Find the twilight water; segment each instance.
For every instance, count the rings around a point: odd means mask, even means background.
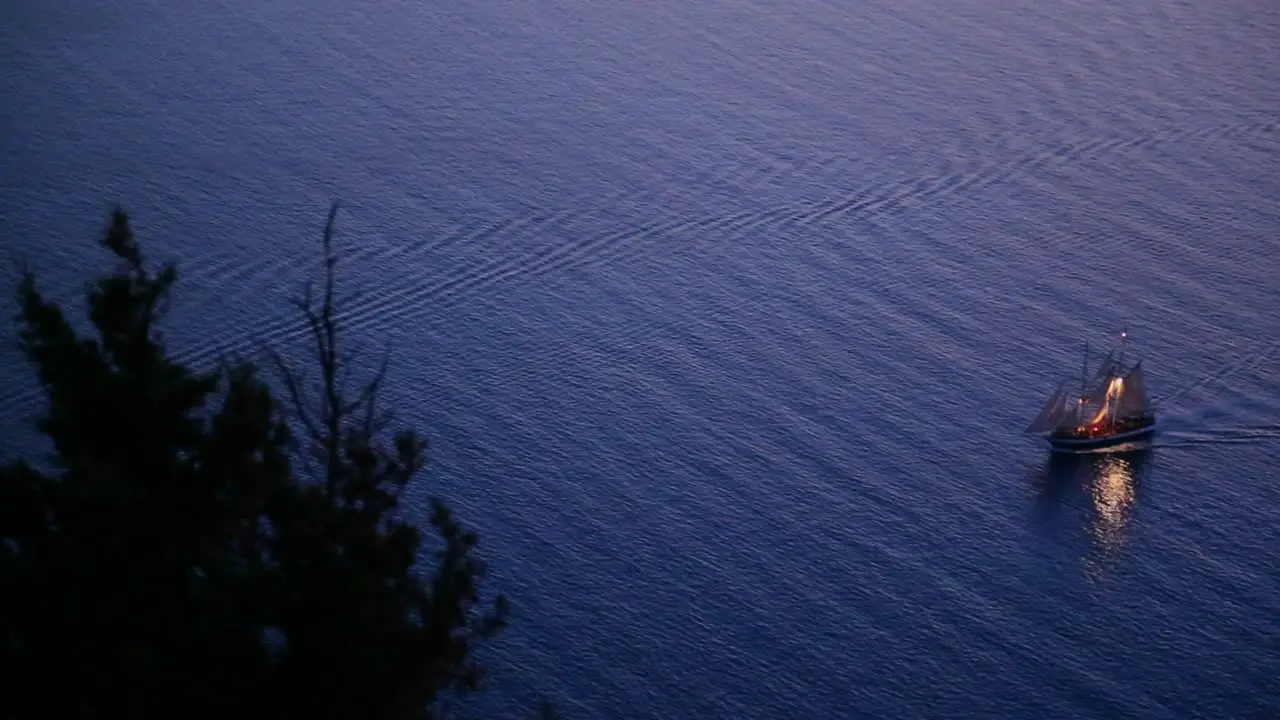
[[[129,209],[147,249],[184,270],[170,331],[174,346],[199,363],[263,340],[297,350],[298,324],[285,301],[318,265],[318,235],[329,199],[338,196],[349,337],[370,352],[391,341],[401,417],[429,433],[434,461],[420,492],[440,491],[482,535],[494,583],[516,603],[515,625],[491,653],[494,691],[473,709],[490,717],[525,717],[544,695],[572,718],[1121,717],[1274,717],[1280,714],[1280,375],[1280,74],[1276,69],[1280,8],[1261,2],[903,0],[589,3],[572,0],[418,3],[177,1],[100,4],[13,2],[0,7],[0,227],[4,254],[33,257],[46,287],[72,299],[104,257],[91,246],[115,201]],[[1044,446],[1019,434],[1061,375],[1076,372],[1082,341],[1105,344],[1127,326],[1165,426],[1149,451],[1051,462]],[[38,407],[30,374],[6,347],[0,401],[8,423]],[[14,430],[0,444],[4,458],[31,446]]]

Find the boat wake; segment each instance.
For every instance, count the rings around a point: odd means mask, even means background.
[[[1206,445],[1234,445],[1263,443],[1280,440],[1280,425],[1241,425],[1218,428],[1206,428],[1187,430],[1173,430],[1160,433],[1153,442],[1154,448],[1189,448]]]
[[[1175,429],[1160,428],[1152,438],[1115,444],[1099,448],[1052,448],[1052,455],[1075,456],[1095,456],[1127,453],[1151,450],[1182,450],[1214,445],[1253,445],[1280,441],[1280,425],[1240,425],[1215,428]]]
[[[354,245],[344,263],[423,268],[423,274],[405,273],[343,304],[341,320],[349,330],[408,324],[425,329],[450,321],[450,312],[500,287],[544,277],[587,272],[602,266],[620,265],[682,239],[689,252],[698,252],[742,233],[782,227],[807,228],[856,220],[875,222],[915,206],[933,206],[963,197],[966,192],[1024,177],[1056,165],[1084,162],[1108,156],[1199,141],[1242,139],[1275,134],[1280,118],[1262,117],[1224,125],[1170,129],[1132,136],[1085,136],[1020,150],[1008,157],[960,163],[945,156],[934,171],[899,179],[848,185],[860,169],[857,153],[836,151],[810,157],[781,158],[765,163],[741,163],[715,168],[685,182],[661,185],[640,194],[620,190],[600,198],[595,206],[555,209],[530,205],[504,218],[462,221],[426,238],[392,245],[372,243]],[[188,258],[207,278],[219,278],[227,305],[244,305],[274,279],[287,275],[280,255],[271,252],[248,258],[230,252]],[[204,366],[229,355],[253,352],[255,348],[296,341],[308,332],[305,322],[289,314],[247,324],[218,341],[196,344],[174,353],[179,360]],[[749,197],[770,187],[803,181],[827,184],[826,196],[810,201],[780,201],[734,210],[708,206],[704,212],[672,213],[668,207],[674,197],[709,193],[708,188],[724,188],[731,197]],[[1240,370],[1262,364],[1280,345],[1276,341],[1262,355],[1249,357],[1169,397],[1156,399],[1157,411]],[[846,253],[877,254],[875,242],[846,246],[829,241],[814,246],[813,255],[844,262]],[[0,394],[0,409],[25,404],[33,392],[29,386],[18,384]],[[880,312],[909,313],[909,303],[875,308]],[[972,321],[941,307],[949,322],[961,325]],[[929,262],[946,262],[903,244],[909,253]]]
[[[1241,372],[1248,372],[1263,366],[1280,348],[1280,339],[1265,344],[1251,352],[1244,354],[1234,362],[1191,383],[1185,387],[1169,395],[1157,398],[1153,402],[1153,406],[1159,409],[1172,406],[1199,391],[1225,381]]]
[[[1231,422],[1230,413],[1220,402],[1187,403],[1190,399],[1228,386],[1226,381],[1264,367],[1280,351],[1280,341],[1271,341],[1242,354],[1231,363],[1192,382],[1183,388],[1156,401],[1157,406],[1165,409],[1161,429],[1153,440],[1155,448],[1191,448],[1208,445],[1256,444],[1280,440],[1280,422],[1270,422],[1268,416],[1274,416],[1273,408],[1254,406],[1266,419],[1262,422]]]
[[[1154,438],[1140,439],[1094,448],[1080,448],[1058,447],[1052,448],[1052,455],[1074,456],[1091,456],[1132,453],[1150,450],[1161,446],[1157,436]]]
[[[1052,166],[1193,141],[1240,138],[1272,133],[1280,124],[1277,118],[1261,118],[1236,124],[1175,129],[1132,136],[1079,138],[963,168],[948,160],[936,172],[839,191],[813,201],[775,203],[732,211],[709,209],[704,213],[670,215],[666,208],[675,197],[712,186],[736,188],[738,196],[752,194],[763,187],[813,174],[836,186],[849,179],[839,170],[857,159],[854,153],[834,153],[777,163],[767,170],[732,167],[678,184],[678,189],[663,187],[645,193],[614,192],[593,207],[554,210],[534,207],[499,221],[457,226],[435,240],[405,243],[394,249],[373,245],[353,252],[352,263],[374,260],[427,268],[443,259],[442,250],[464,248],[469,259],[460,266],[450,262],[442,272],[382,290],[345,307],[345,320],[353,329],[374,322],[423,322],[429,316],[465,303],[497,286],[553,275],[590,271],[600,266],[621,264],[648,253],[679,235],[701,241],[784,227],[805,228],[857,219],[874,221],[920,205],[934,206],[972,191],[1013,180]],[[288,317],[255,327],[251,336],[231,337],[225,346],[193,348],[183,360],[208,360],[233,347],[242,348],[255,342],[273,344],[305,335],[305,324]],[[278,259],[266,257],[237,269],[238,287],[259,287],[252,279],[269,277]],[[222,271],[210,266],[211,275]]]

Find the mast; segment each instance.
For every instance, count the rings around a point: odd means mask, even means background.
[[[1115,432],[1117,410],[1118,408],[1118,398],[1114,398],[1114,394],[1110,392],[1112,386],[1109,382],[1108,386],[1107,403],[1108,418],[1112,434]],[[1114,402],[1116,406],[1112,406]]]
[[[1084,399],[1086,391],[1089,346],[1087,340],[1084,347],[1084,353],[1081,378],[1081,384],[1074,410],[1075,424],[1079,425],[1083,423],[1085,410]]]
[[[1086,340],[1084,351],[1084,356],[1082,368],[1080,398],[1084,399],[1086,392],[1088,363],[1089,345]]]
[[[1118,372],[1123,372],[1128,375],[1124,368],[1124,355],[1127,342],[1127,327],[1122,330],[1119,360],[1119,368]],[[1115,398],[1116,408],[1110,412],[1110,416],[1112,432],[1114,432],[1116,421],[1116,416],[1122,406],[1121,397]],[[1122,393],[1131,390],[1127,387],[1121,385]]]

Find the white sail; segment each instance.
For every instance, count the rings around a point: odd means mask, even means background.
[[[1066,413],[1066,401],[1070,399],[1063,393],[1064,383],[1061,383],[1049,398],[1035,418],[1027,428],[1025,432],[1044,432],[1058,427]]]
[[[1141,361],[1130,370],[1123,380],[1122,390],[1118,404],[1117,417],[1133,417],[1145,415],[1149,408],[1149,402],[1147,397],[1141,363]]]

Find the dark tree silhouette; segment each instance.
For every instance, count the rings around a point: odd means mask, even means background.
[[[0,713],[18,717],[306,717],[429,718],[448,714],[448,701],[481,687],[482,673],[473,650],[505,624],[505,601],[481,599],[483,567],[475,554],[476,540],[437,498],[430,501],[431,536],[423,538],[399,498],[424,463],[425,443],[409,430],[385,437],[393,419],[380,408],[378,395],[386,365],[354,395],[343,392],[349,364],[339,352],[333,293],[335,204],[324,232],[324,284],[319,298],[298,301],[311,332],[319,378],[312,386],[276,355],[283,402],[249,362],[224,363],[216,372],[200,373],[169,358],[157,328],[178,273],[172,265],[150,272],[123,212],[115,211],[103,242],[119,265],[89,291],[89,315],[96,337],[77,336],[61,309],[41,296],[32,273],[24,270],[18,291],[21,342],[48,400],[38,429],[52,441],[52,457],[0,466]]]

